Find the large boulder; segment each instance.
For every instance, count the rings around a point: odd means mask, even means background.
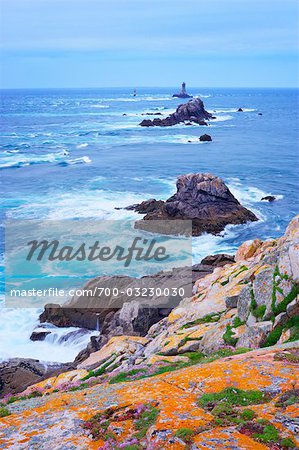
[[[13,394],[21,392],[27,387],[33,384],[45,379],[54,374],[57,374],[69,370],[73,367],[71,364],[49,363],[46,364],[39,361],[40,360],[17,358],[16,358],[0,363],[0,397],[9,394]]]
[[[192,122],[196,123],[200,125],[206,125],[205,121],[212,119],[212,114],[205,110],[203,102],[200,98],[196,98],[191,100],[185,104],[179,105],[175,112],[166,118],[162,119],[160,118],[156,118],[153,120],[146,119],[141,122],[140,126],[146,127],[157,126],[163,127],[176,125],[185,121]]]
[[[194,174],[182,175],[178,177],[177,184],[177,193],[164,202],[157,202],[155,205],[151,199],[151,206],[156,205],[156,208],[147,213],[142,221],[136,222],[136,228],[151,230],[146,221],[168,220],[188,220],[192,221],[192,234],[197,237],[205,232],[217,235],[229,224],[243,224],[249,221],[258,221],[257,217],[250,211],[241,205],[231,192],[222,179],[211,174],[201,173]],[[140,205],[135,205],[135,211],[140,211]]]

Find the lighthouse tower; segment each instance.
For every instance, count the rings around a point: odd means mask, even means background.
[[[186,84],[184,81],[182,84],[181,91],[178,93],[173,95],[173,97],[180,98],[192,98],[192,96],[187,93],[186,90]]]

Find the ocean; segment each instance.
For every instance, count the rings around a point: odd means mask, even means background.
[[[135,219],[136,213],[114,208],[127,206],[150,198],[165,199],[175,192],[175,184],[178,174],[208,172],[222,177],[237,199],[256,214],[260,220],[246,225],[228,226],[220,236],[205,235],[193,239],[193,261],[197,264],[205,255],[219,253],[233,253],[243,241],[254,238],[267,239],[281,236],[291,218],[298,213],[298,89],[240,89],[200,88],[188,89],[192,95],[202,97],[206,109],[218,117],[207,127],[178,125],[170,128],[144,128],[137,125],[151,113],[169,114],[184,101],[170,97],[177,88],[137,88],[137,97],[132,96],[132,89],[111,89],[1,90],[1,140],[0,149],[1,203],[1,246],[2,274],[4,270],[4,218],[23,219]],[[0,318],[1,358],[24,357],[45,358],[63,362],[72,360],[89,339],[90,333],[75,340],[60,340],[71,330],[67,329],[58,330],[42,343],[30,342],[29,337],[37,322],[39,310],[2,309]],[[199,136],[205,133],[212,135],[213,143],[199,143]],[[271,203],[260,200],[267,195],[274,195],[277,200]]]

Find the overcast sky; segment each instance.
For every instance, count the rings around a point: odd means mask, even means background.
[[[1,49],[2,55],[1,86],[7,88],[58,87],[158,86],[176,86],[184,80],[191,86],[199,87],[280,86],[288,87],[298,85],[298,0],[0,0],[1,10]]]

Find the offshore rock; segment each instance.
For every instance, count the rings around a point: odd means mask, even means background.
[[[173,114],[164,119],[156,118],[153,120],[146,119],[141,122],[140,126],[146,127],[157,126],[164,127],[169,126],[173,126],[186,121],[196,123],[200,125],[206,125],[206,120],[212,119],[212,115],[207,111],[205,110],[203,102],[200,98],[196,98],[189,101],[188,103],[180,105]]]
[[[206,232],[217,235],[229,224],[243,224],[250,221],[258,221],[257,217],[250,211],[241,205],[221,179],[211,174],[199,173],[179,176],[177,182],[177,193],[164,202],[160,201],[150,200],[151,209],[141,221],[136,222],[136,228],[145,229],[150,231],[151,227],[147,222],[162,220],[166,221],[173,220],[187,220],[192,221],[192,236],[198,236]],[[144,202],[139,205],[134,205],[133,209],[139,213]]]

